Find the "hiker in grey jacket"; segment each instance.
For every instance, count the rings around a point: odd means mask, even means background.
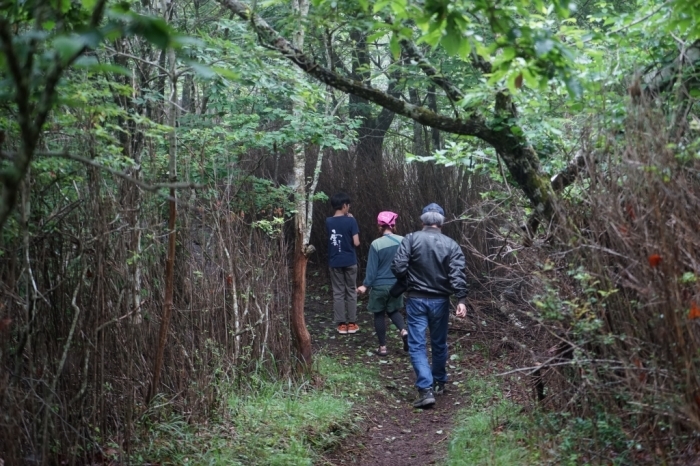
[[[441,228],[444,222],[444,211],[439,205],[432,203],[423,209],[421,218],[424,228],[420,231],[409,234],[403,240],[394,257],[391,269],[397,279],[406,282],[406,306],[409,352],[417,379],[415,385],[419,392],[419,396],[413,406],[422,408],[429,407],[435,404],[435,394],[442,394],[447,380],[446,364],[448,352],[447,345],[447,335],[449,316],[449,296],[454,294],[458,300],[456,312],[457,317],[466,317],[466,305],[467,287],[465,275],[465,257],[460,247],[455,241],[441,233]],[[428,362],[426,350],[426,328],[430,329],[432,356],[432,367]]]
[[[368,306],[369,310],[374,313],[374,324],[379,343],[379,347],[376,353],[380,356],[387,356],[386,337],[386,316],[387,314],[399,331],[403,341],[404,351],[408,351],[407,334],[403,318],[400,311],[403,307],[403,296],[394,297],[390,295],[389,290],[396,281],[390,267],[395,254],[404,237],[394,234],[396,221],[398,214],[388,211],[378,213],[377,221],[378,227],[382,236],[372,242],[369,253],[365,279],[362,286],[357,288],[357,294],[363,294],[371,287]]]

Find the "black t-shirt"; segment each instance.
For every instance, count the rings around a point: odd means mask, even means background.
[[[353,240],[353,236],[359,233],[359,228],[355,218],[347,216],[336,216],[326,218],[326,227],[328,240],[329,262],[329,266],[333,268],[353,266],[357,264],[357,259]]]

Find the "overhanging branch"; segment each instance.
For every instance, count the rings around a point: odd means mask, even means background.
[[[465,120],[447,117],[424,107],[417,106],[356,80],[342,76],[323,66],[297,48],[268,24],[264,19],[253,13],[249,7],[237,0],[217,0],[225,7],[242,19],[251,24],[260,38],[266,46],[277,51],[308,74],[327,85],[379,105],[385,109],[409,118],[423,125],[451,133],[476,137],[493,146],[501,156],[511,175],[530,201],[534,209],[534,217],[549,222],[557,215],[556,198],[550,182],[540,171],[537,155],[519,129],[509,121],[516,113],[507,95],[501,92],[501,104],[496,106],[497,114],[507,110],[508,115],[498,115],[496,124],[492,127],[480,116],[471,116]],[[456,88],[452,89],[445,79],[440,86],[456,96]],[[432,82],[439,78],[436,71]]]
[[[57,157],[77,161],[86,165],[92,166],[110,173],[116,176],[126,180],[149,192],[156,192],[161,189],[200,189],[205,186],[189,182],[163,183],[156,183],[150,184],[134,178],[122,172],[103,165],[91,159],[72,154],[66,151],[60,152],[38,152],[36,156]]]
[[[263,19],[252,12],[248,6],[236,0],[217,0],[225,7],[242,19],[250,23],[267,44],[314,78],[341,91],[366,99],[396,113],[414,120],[422,124],[455,134],[474,136],[490,143],[494,142],[495,135],[480,118],[474,117],[464,120],[447,117],[434,112],[426,108],[413,105],[363,83],[340,75],[321,65],[313,59],[294,47],[287,39],[283,37]]]

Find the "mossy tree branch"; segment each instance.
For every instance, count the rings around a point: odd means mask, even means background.
[[[547,222],[554,218],[556,211],[556,197],[549,181],[540,171],[538,158],[512,116],[499,111],[498,104],[496,118],[488,122],[479,115],[472,115],[465,119],[447,117],[424,107],[409,103],[362,82],[340,75],[316,62],[313,58],[294,47],[292,43],[281,35],[262,18],[253,12],[249,6],[237,0],[217,0],[226,8],[243,20],[249,22],[265,45],[278,51],[281,55],[295,64],[305,72],[323,83],[343,92],[363,98],[397,114],[407,117],[421,124],[454,134],[476,137],[493,146],[500,155],[514,180],[530,201],[538,217]],[[451,94],[450,98],[458,96],[447,80],[435,81],[438,77],[436,73],[432,80]],[[409,44],[405,44],[404,49],[410,52],[411,48]]]

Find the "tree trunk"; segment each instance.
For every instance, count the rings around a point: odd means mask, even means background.
[[[148,404],[158,391],[159,380],[163,362],[164,351],[167,340],[167,336],[173,305],[174,264],[176,248],[176,217],[177,213],[175,188],[171,188],[169,204],[168,241],[165,276],[165,293],[163,307],[163,312],[154,367],[152,383],[147,398]],[[168,113],[168,122],[171,127],[169,150],[169,181],[173,183],[177,182],[176,162],[177,150],[176,118],[177,114],[177,76],[175,72],[175,52],[172,48],[167,51],[170,65],[171,92]]]
[[[313,247],[309,246],[306,231],[311,229],[311,222],[307,218],[307,196],[305,175],[306,157],[304,145],[300,143],[296,143],[293,148],[294,160],[295,213],[295,250],[294,257],[291,320],[290,324],[294,343],[298,358],[304,370],[308,370],[311,366],[312,362],[311,337],[306,327],[304,314],[305,304],[306,271],[309,254],[313,251]],[[308,14],[309,6],[309,0],[292,0],[292,8],[299,21],[299,26],[293,35],[293,43],[297,49],[302,50],[304,42],[304,21]],[[295,117],[299,117],[303,110],[299,103],[294,103],[292,112]]]
[[[368,192],[366,188],[384,188],[384,176],[382,151],[385,135],[392,123],[395,115],[392,111],[383,109],[377,116],[373,116],[371,103],[363,97],[350,94],[349,99],[349,115],[351,119],[357,119],[361,122],[357,130],[358,140],[356,147],[356,172],[358,176],[357,193]],[[365,34],[354,29],[350,34],[351,39],[354,43],[351,74],[353,78],[367,86],[371,86],[371,61]],[[378,192],[370,190],[371,198],[385,199],[385,192]],[[391,82],[389,89],[390,94],[395,87],[395,83]]]
[[[296,230],[293,273],[292,307],[291,320],[291,328],[297,354],[298,358],[304,369],[310,368],[312,363],[311,336],[306,327],[304,311],[305,304],[306,272],[308,260],[308,255],[303,245],[303,232]]]

